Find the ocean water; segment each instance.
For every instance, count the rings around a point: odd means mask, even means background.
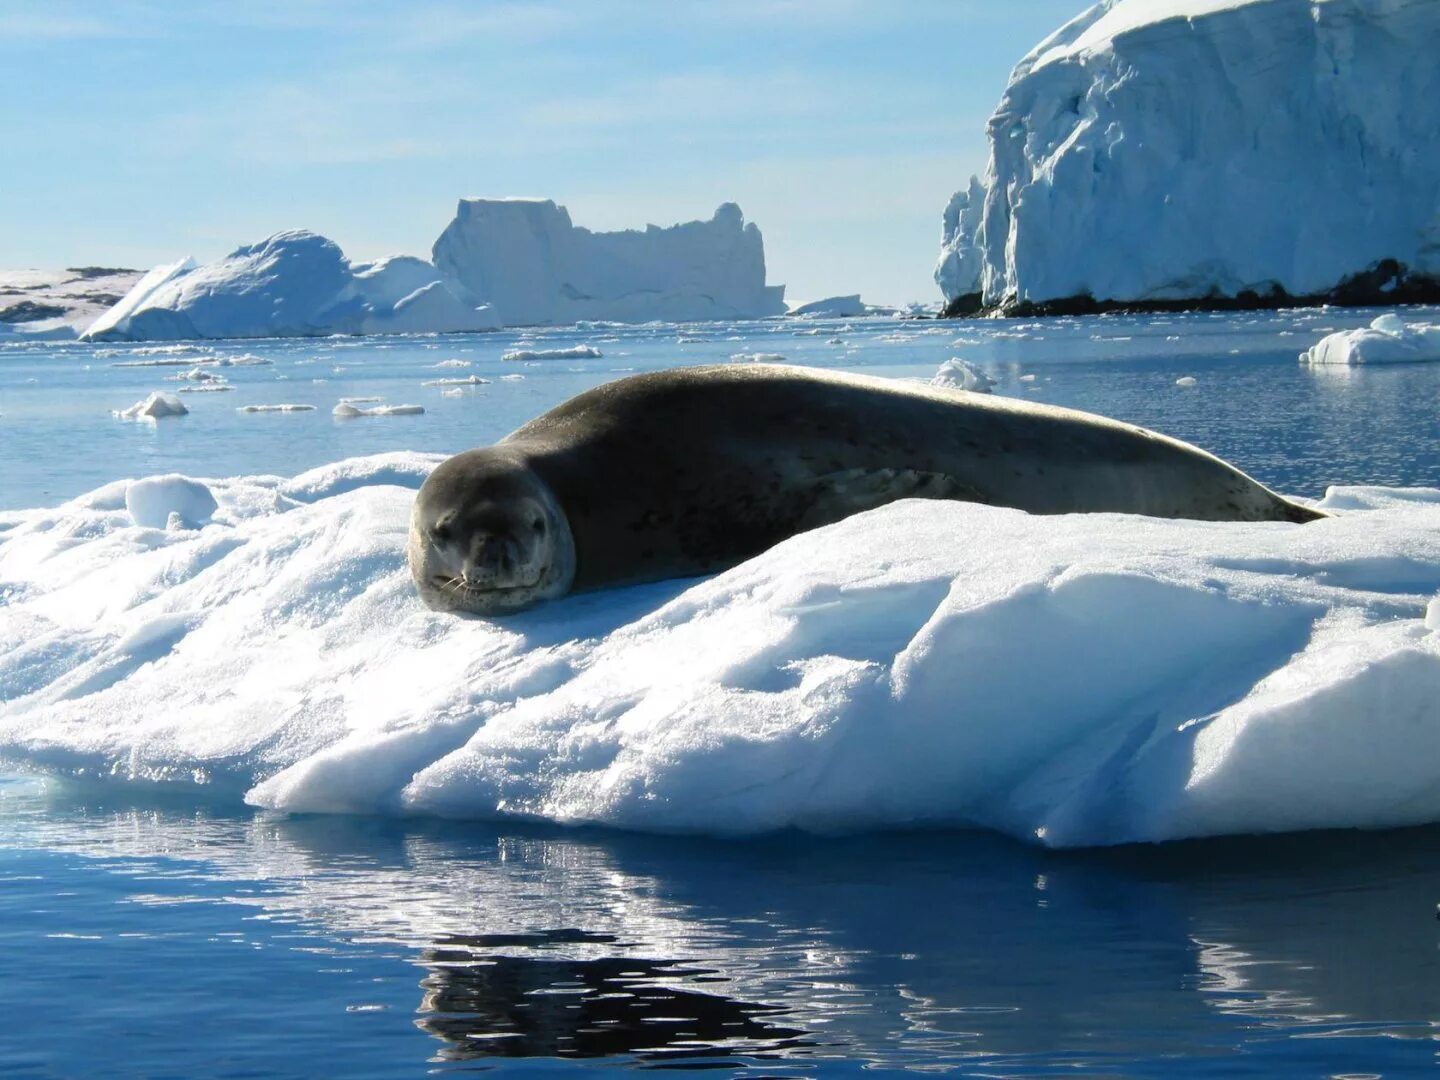
[[[267,814],[182,789],[165,797],[34,778],[10,769],[0,783],[0,1076],[402,1076],[461,1070],[702,1069],[764,1075],[828,1075],[899,1070],[994,1076],[1408,1076],[1434,1070],[1440,1006],[1440,831],[1343,832],[1055,853],[979,833],[930,831],[826,838],[791,833],[734,842],[502,824]],[[185,357],[133,347],[0,346],[0,509],[49,505],[122,476],[291,474],[331,460],[396,448],[449,452],[490,441],[567,396],[622,373],[764,351],[798,363],[921,378],[955,355],[987,369],[1001,393],[1085,408],[1155,427],[1218,452],[1277,489],[1313,497],[1334,483],[1440,486],[1440,365],[1326,371],[1301,368],[1295,356],[1328,331],[1365,324],[1376,312],[1324,311],[1055,320],[1016,323],[838,322],[596,328],[433,338],[224,343]],[[235,390],[185,396],[191,415],[147,425],[110,416],[212,355],[270,360],[218,368]],[[335,420],[329,409],[352,395],[426,407],[422,416]],[[507,349],[596,345],[602,358],[505,362]],[[423,382],[472,375],[491,380],[449,396]],[[315,412],[243,414],[238,405],[313,403]],[[113,366],[185,358],[186,366]]]

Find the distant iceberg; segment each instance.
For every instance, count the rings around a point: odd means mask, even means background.
[[[393,453],[338,462],[294,477],[118,481],[58,507],[0,514],[0,758],[92,782],[206,791],[283,811],[447,815],[714,833],[980,825],[1052,847],[1331,827],[1379,828],[1440,820],[1440,490],[1333,488],[1322,505],[1337,516],[1308,525],[1200,522],[1111,514],[1037,516],[971,503],[907,500],[795,537],[716,577],[581,594],[506,620],[459,618],[427,610],[416,596],[403,554],[414,493],[440,455]]]
[[[1105,0],[1071,21],[1021,59],[988,126],[991,154],[987,175],[955,195],[947,209],[937,279],[952,315],[984,309],[1010,313],[1083,311],[1114,307],[1269,306],[1300,302],[1396,303],[1440,299],[1440,62],[1440,5],[1431,0]]]
[[[665,228],[649,225],[643,231],[595,232],[573,225],[567,210],[548,199],[464,199],[433,247],[433,263],[477,300],[493,304],[508,326],[557,324],[588,320],[628,322],[754,318],[785,314],[784,286],[767,286],[762,235],[733,202],[721,205],[709,221],[690,221]]]
[[[338,333],[447,332],[495,329],[499,323],[490,309],[461,301],[430,263],[402,255],[370,263],[352,264],[334,242],[306,230],[289,230],[240,248],[222,259],[201,266],[189,258],[154,268],[83,333],[82,340],[121,341],[324,336]]]
[[[549,200],[465,199],[434,246],[434,263],[408,255],[352,264],[334,242],[306,230],[283,231],[204,266],[189,258],[154,268],[85,330],[83,340],[116,341],[325,336],[333,334],[444,333],[489,330],[505,325],[540,325],[592,320],[627,322],[752,318],[785,314],[784,286],[766,286],[762,237],[734,204],[723,204],[710,220],[600,234],[572,225],[567,211]]]
[[[860,294],[850,294],[824,298],[799,305],[789,311],[790,315],[800,317],[856,317],[869,314],[871,309],[862,302]]]

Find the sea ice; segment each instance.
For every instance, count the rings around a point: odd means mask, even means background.
[[[351,403],[342,401],[333,408],[332,415],[338,418],[349,419],[364,417],[379,417],[413,415],[421,415],[426,411],[421,405],[378,405],[367,408],[361,408]]]
[[[315,411],[315,405],[292,403],[277,403],[275,404],[254,404],[237,407],[237,412],[246,413],[290,413]]]
[[[1299,356],[1302,363],[1353,365],[1440,361],[1440,323],[1406,323],[1396,314],[1388,313],[1373,320],[1367,328],[1331,333]]]
[[[732,354],[729,358],[731,362],[740,363],[787,363],[787,357],[777,353],[755,352],[753,353],[742,353]]]
[[[1326,827],[1372,828],[1440,821],[1440,490],[1333,488],[1323,503],[1336,517],[1306,525],[1171,521],[1112,514],[1040,516],[966,503],[900,502],[800,536],[716,577],[578,595],[499,622],[432,613],[417,600],[404,559],[412,495],[439,455],[391,454],[339,462],[292,479],[243,477],[206,482],[216,505],[205,529],[139,534],[126,501],[137,485],[113,484],[56,508],[0,514],[0,756],[91,781],[210,789],[282,811],[431,814],[732,834],[796,827],[820,831],[936,825],[983,826],[1054,847]],[[157,513],[198,516],[168,476],[155,479]]]
[[[519,349],[505,352],[501,357],[502,361],[521,362],[540,360],[602,358],[604,353],[592,345],[578,345],[572,347],[549,349]]]

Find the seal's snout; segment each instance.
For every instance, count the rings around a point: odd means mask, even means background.
[[[534,583],[521,580],[522,560],[517,542],[510,536],[488,535],[476,538],[472,555],[464,561],[460,575],[463,582],[471,588],[511,587],[515,585]],[[528,561],[541,561],[542,553],[536,551],[536,558]]]

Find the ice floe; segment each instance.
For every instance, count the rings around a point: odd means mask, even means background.
[[[603,352],[594,346],[586,345],[550,349],[519,349],[508,351],[502,354],[501,361],[516,362],[524,362],[540,360],[603,358]]]
[[[1406,323],[1398,314],[1388,313],[1375,318],[1368,327],[1332,333],[1300,355],[1301,363],[1349,365],[1402,363],[1440,361],[1440,323]]]
[[[717,577],[576,596],[501,622],[437,614],[416,599],[403,556],[413,494],[438,455],[390,454],[340,462],[293,478],[247,477],[203,481],[216,507],[202,514],[201,482],[173,477],[110,485],[54,509],[0,513],[0,755],[62,774],[119,783],[207,786],[277,810],[525,818],[653,830],[738,834],[793,827],[825,831],[927,825],[982,826],[1056,846],[1326,827],[1382,827],[1440,820],[1440,490],[1333,488],[1324,503],[1337,516],[1310,525],[1202,523],[1105,514],[1044,517],[966,503],[901,502],[795,538]],[[162,514],[202,527],[155,531]]]

